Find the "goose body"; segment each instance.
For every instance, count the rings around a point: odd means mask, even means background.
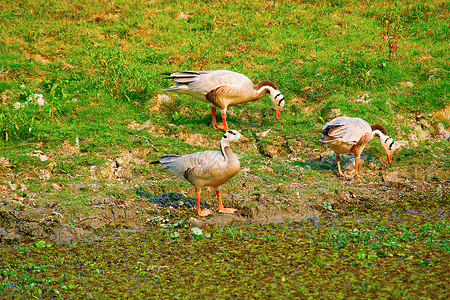
[[[269,80],[262,81],[255,85],[252,82],[247,76],[236,72],[225,70],[216,70],[212,71],[187,71],[172,73],[164,73],[168,79],[172,79],[176,84],[164,90],[166,91],[189,95],[194,98],[201,101],[212,104],[212,120],[214,128],[222,128],[228,132],[228,126],[226,120],[227,107],[239,104],[257,100],[261,98],[267,93],[269,93],[273,105],[276,112],[276,119],[278,119],[281,111],[284,106],[284,97],[275,84]],[[217,125],[216,116],[216,109],[220,109],[223,125]]]
[[[336,154],[336,159],[338,167],[339,176],[344,176],[341,170],[340,163],[340,154],[349,153],[353,153],[355,157],[355,173],[358,177],[358,165],[360,161],[360,155],[367,144],[376,136],[378,136],[382,147],[387,156],[388,163],[391,164],[393,153],[405,144],[400,141],[394,141],[388,134],[386,130],[383,126],[378,124],[370,125],[362,119],[343,116],[334,119],[325,125],[322,129],[310,131],[313,133],[322,133],[323,135],[320,141],[321,141],[328,145]]]
[[[239,131],[231,130],[224,134],[220,143],[221,151],[204,151],[181,156],[179,155],[168,155],[162,156],[160,160],[151,163],[160,163],[165,167],[160,170],[169,173],[189,182],[195,187],[196,191],[197,211],[200,216],[205,216],[213,213],[210,209],[200,210],[200,203],[201,191],[204,186],[214,187],[219,203],[219,211],[226,213],[233,213],[235,209],[223,207],[220,190],[220,186],[228,181],[238,173],[240,169],[240,163],[238,159],[231,150],[230,143],[239,142],[248,142],[248,139],[242,136]]]

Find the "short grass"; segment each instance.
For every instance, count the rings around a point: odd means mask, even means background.
[[[2,1],[1,89],[3,97],[1,125],[3,142],[37,141],[42,140],[53,145],[66,138],[75,139],[76,134],[82,139],[97,135],[100,142],[123,142],[124,130],[117,130],[131,120],[144,121],[150,119],[160,126],[174,121],[188,130],[210,134],[208,106],[183,96],[177,97],[158,111],[148,110],[152,98],[171,83],[161,78],[161,72],[188,69],[228,69],[244,73],[255,81],[269,79],[277,83],[287,98],[287,106],[281,121],[275,124],[268,99],[231,109],[230,124],[243,130],[274,128],[278,134],[302,136],[311,128],[323,125],[317,111],[339,107],[343,114],[365,117],[370,123],[382,118],[389,131],[398,131],[394,116],[413,112],[434,113],[449,103],[448,64],[448,3],[441,1],[395,1],[391,3],[380,1],[306,1],[289,3],[254,1],[250,4],[243,1],[212,2],[166,1],[143,3],[128,1],[59,3],[55,1],[16,2]],[[42,94],[47,104],[41,107],[30,105],[25,109],[13,110],[12,103],[25,101],[31,94]],[[395,34],[387,32],[386,22],[398,30],[395,56],[390,60],[388,41]],[[363,93],[367,93],[372,100],[369,105],[352,101]],[[301,109],[310,105],[316,109],[307,115]],[[414,85],[405,87],[407,81]]]

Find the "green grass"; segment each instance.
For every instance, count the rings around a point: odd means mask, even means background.
[[[153,206],[137,192],[139,186],[149,195],[179,192],[193,198],[194,192],[190,184],[160,172],[150,162],[167,153],[185,154],[217,148],[223,132],[211,128],[210,106],[184,95],[167,94],[169,98],[160,98],[163,89],[171,85],[160,73],[188,69],[227,69],[243,73],[255,82],[273,80],[286,97],[286,105],[278,122],[268,98],[230,108],[228,114],[229,125],[250,139],[250,143],[232,148],[240,157],[242,171],[223,187],[224,201],[238,208],[244,217],[304,209],[309,213],[340,216],[369,215],[388,205],[392,212],[427,209],[448,208],[447,185],[450,178],[449,142],[439,140],[439,122],[448,132],[450,123],[436,118],[434,114],[450,105],[448,1],[366,1],[346,0],[312,1],[138,1],[122,0],[111,2],[85,1],[6,1],[0,2],[0,157],[5,163],[0,164],[0,222],[6,226],[15,222],[11,217],[42,223],[55,212],[63,215],[61,223],[91,229],[87,219],[103,216],[114,226],[128,226],[121,218],[124,212],[133,224],[141,225],[148,216],[166,215],[188,219],[196,214],[191,207],[177,211]],[[323,221],[318,228],[309,223],[302,230],[287,224],[267,227],[269,232],[263,233],[254,224],[204,229],[212,235],[211,239],[194,238],[189,230],[180,227],[178,239],[170,230],[145,232],[121,238],[118,243],[129,240],[136,252],[122,258],[108,252],[100,259],[84,253],[92,245],[88,238],[66,245],[0,247],[1,251],[18,255],[27,249],[29,255],[12,262],[2,256],[1,275],[3,291],[12,291],[21,297],[56,298],[99,293],[120,280],[112,272],[123,273],[147,293],[163,298],[169,295],[183,295],[174,284],[164,287],[164,282],[199,283],[205,270],[190,258],[187,278],[179,279],[173,269],[150,267],[166,265],[160,249],[154,260],[137,254],[150,252],[140,240],[176,247],[186,256],[192,249],[205,251],[205,260],[212,260],[215,268],[232,279],[219,286],[214,281],[198,291],[202,296],[213,292],[224,298],[234,292],[238,296],[354,298],[413,297],[435,296],[442,282],[439,273],[449,253],[444,250],[449,228],[428,250],[428,238],[411,223],[402,219],[402,224],[387,224],[388,232],[384,241],[380,231],[355,221],[337,230]],[[310,130],[320,128],[332,118],[337,108],[341,115],[365,118],[369,123],[381,123],[395,139],[409,140],[411,146],[395,154],[393,164],[388,166],[377,140],[363,151],[364,159],[376,167],[364,166],[362,179],[349,181],[337,179],[335,158]],[[253,273],[238,258],[258,258],[256,265],[270,261],[270,254],[275,255],[267,270]],[[251,280],[252,284],[263,282],[255,294],[239,290],[239,285]],[[274,273],[282,262],[289,262],[298,273]],[[215,208],[214,193],[205,189],[201,202]],[[45,102],[41,107],[27,100],[35,94],[41,94]],[[424,226],[442,226],[418,215],[417,222]],[[398,275],[391,285],[385,286],[383,273]],[[429,140],[413,140],[422,130],[429,131]],[[389,176],[396,173],[407,178],[400,182],[389,181]],[[109,237],[96,246],[112,251],[110,244]],[[128,264],[119,270],[106,263],[123,261]],[[424,273],[435,269],[430,283],[424,283]],[[119,284],[111,295],[131,289]],[[279,254],[275,249],[281,239],[287,243]],[[415,253],[416,239],[425,242]],[[395,270],[405,270],[406,277],[400,277]],[[219,261],[213,248],[220,245]],[[71,256],[70,251],[80,251],[81,257]],[[37,149],[49,159],[41,161]],[[254,247],[255,241],[262,245],[259,253]],[[389,47],[396,30],[396,44]],[[69,271],[61,271],[62,266],[69,266]],[[157,288],[151,291],[150,279]],[[259,134],[270,129],[265,138]],[[369,236],[373,244],[364,244]],[[15,110],[18,101],[23,107]],[[392,241],[392,248],[383,244]]]

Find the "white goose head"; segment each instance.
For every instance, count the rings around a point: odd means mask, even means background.
[[[380,139],[380,143],[387,157],[387,158],[389,165],[392,161],[393,153],[402,148],[404,148],[408,146],[408,142],[404,141],[394,141],[394,139],[389,136],[386,130],[383,126],[378,124],[375,124],[371,126],[374,135],[378,136]]]
[[[241,135],[240,131],[236,130],[228,130],[223,136],[221,140],[221,143],[222,147],[228,146],[231,144],[229,143],[242,142],[249,142],[249,140],[243,136]]]
[[[285,99],[283,95],[278,88],[273,82],[266,80],[265,80],[258,83],[257,86],[258,93],[262,92],[263,91],[269,92],[272,103],[276,113],[276,117],[277,121],[279,119],[280,113],[283,108],[285,104]]]

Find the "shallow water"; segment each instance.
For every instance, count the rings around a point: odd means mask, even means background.
[[[170,297],[268,298],[287,297],[315,297],[334,298],[338,297],[377,298],[408,296],[410,298],[444,296],[443,287],[448,286],[447,272],[450,255],[450,230],[448,210],[438,210],[367,214],[362,216],[338,218],[322,218],[275,223],[254,223],[205,226],[202,233],[196,235],[186,226],[171,228],[154,227],[143,230],[116,230],[88,234],[79,239],[61,243],[50,241],[37,242],[27,245],[1,246],[1,295],[5,298],[28,298],[34,296],[41,299],[57,298],[72,299],[83,297],[104,298],[126,296],[165,298]]]

